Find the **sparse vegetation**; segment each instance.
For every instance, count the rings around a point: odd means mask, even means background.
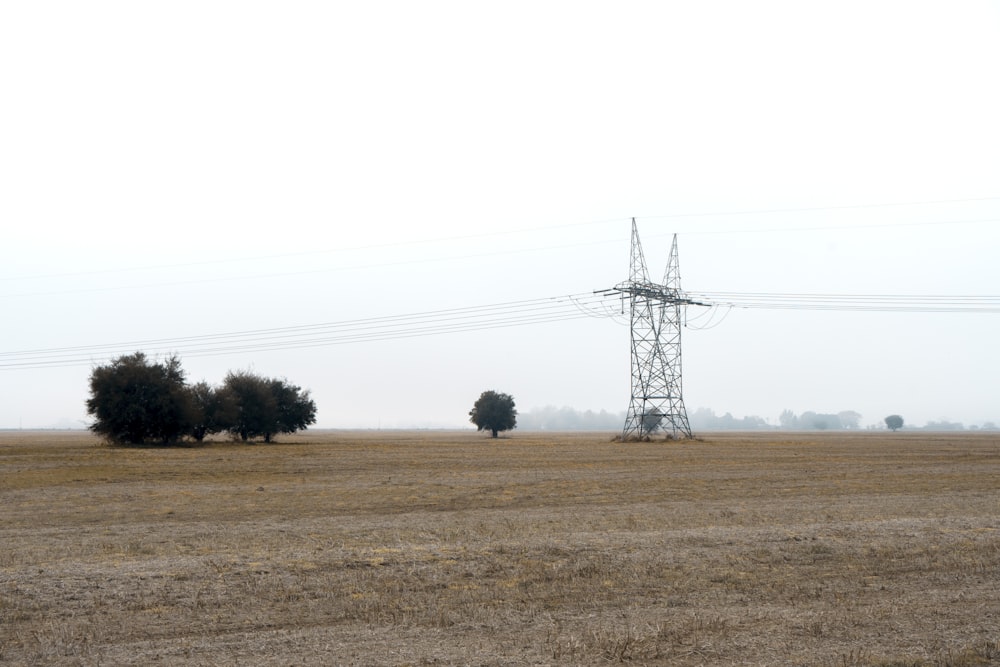
[[[733,434],[673,444],[612,444],[606,434],[523,434],[502,448],[486,447],[470,432],[313,432],[288,436],[281,448],[246,448],[221,440],[194,449],[102,448],[92,436],[61,432],[0,434],[0,502],[5,510],[0,536],[0,663],[13,665],[148,664],[578,665],[711,664],[857,666],[998,664],[996,582],[1000,580],[999,445],[995,433],[930,435],[905,431],[890,437],[885,433]]]

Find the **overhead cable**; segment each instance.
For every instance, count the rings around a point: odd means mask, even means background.
[[[591,294],[581,294],[397,315],[265,329],[259,329],[180,337],[133,340],[99,344],[0,352],[0,370],[88,365],[103,362],[118,355],[139,349],[155,353],[174,353],[188,357],[211,356],[252,351],[282,350],[417,337],[556,322],[597,316],[596,308],[607,300]]]
[[[0,370],[52,368],[101,364],[123,354],[139,350],[152,354],[176,354],[187,357],[217,356],[258,351],[275,351],[393,340],[561,322],[586,318],[620,318],[620,295],[603,291],[377,317],[176,337],[128,340],[106,343],[0,352]],[[741,292],[678,292],[679,299],[719,309],[746,309],[942,313],[1000,313],[1000,296],[968,295],[872,295]],[[704,327],[718,326],[713,313]]]

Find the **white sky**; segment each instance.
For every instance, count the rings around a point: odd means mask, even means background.
[[[627,279],[630,217],[636,216],[652,276],[661,276],[672,233],[678,232],[683,286],[690,291],[1000,295],[1000,2],[368,3],[193,2],[8,2],[0,5],[0,353],[150,340],[394,315],[589,292]],[[969,424],[1000,420],[1000,314],[877,313],[735,310],[710,329],[683,332],[686,405],[776,420],[781,410],[860,411],[865,425],[897,412],[913,425],[944,418]],[[522,412],[548,405],[623,412],[629,397],[628,329],[620,321],[596,319],[317,348],[182,358],[191,380],[220,381],[228,369],[250,368],[312,389],[321,427],[467,426],[468,409],[485,388],[511,392]],[[79,425],[85,414],[89,365],[0,372],[0,428]]]

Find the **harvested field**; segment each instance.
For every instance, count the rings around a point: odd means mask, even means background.
[[[218,442],[197,448],[111,448],[82,433],[0,433],[0,663],[22,665],[442,665],[738,664],[743,665],[1000,665],[1000,434],[709,434],[699,441],[624,445],[610,442],[610,434],[514,434],[496,441],[475,432],[307,432],[268,446]]]

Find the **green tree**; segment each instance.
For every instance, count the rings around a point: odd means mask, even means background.
[[[284,380],[270,379],[271,392],[275,399],[277,412],[276,433],[293,433],[298,430],[305,429],[316,421],[316,404],[311,400],[309,391],[288,383]]]
[[[191,398],[185,387],[184,372],[177,357],[172,356],[159,363],[151,362],[142,351],[113,359],[108,365],[94,367],[90,377],[90,397],[86,402],[87,412],[96,419],[89,429],[113,442],[120,444],[140,444],[151,441],[167,444],[179,440],[188,430],[194,416]]]
[[[281,433],[293,433],[315,423],[316,407],[308,392],[283,380],[267,378],[245,371],[228,373],[223,386],[231,394],[234,406],[234,417],[227,430],[244,441],[260,437],[270,444],[274,435]]]
[[[207,435],[227,431],[236,421],[236,405],[231,391],[226,387],[215,387],[203,381],[187,387],[193,409],[193,416],[189,429],[189,433],[197,442],[202,442]]]
[[[904,422],[903,418],[899,415],[891,415],[886,417],[884,421],[889,429],[893,431],[897,430],[903,426]]]
[[[476,425],[479,431],[489,430],[493,438],[497,438],[498,432],[510,430],[516,428],[516,413],[514,400],[510,395],[490,390],[482,393],[469,413],[470,421]]]

